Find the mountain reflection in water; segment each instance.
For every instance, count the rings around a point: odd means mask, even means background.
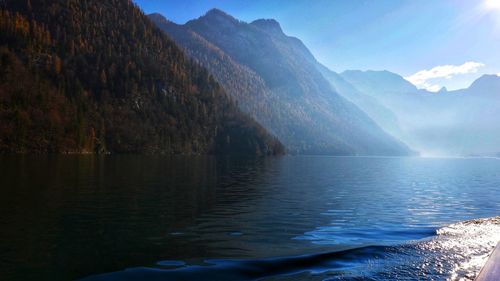
[[[258,278],[269,280],[354,280],[365,279],[380,280],[433,278],[439,280],[466,278],[472,279],[499,238],[498,213],[500,206],[500,161],[493,159],[434,159],[412,158],[313,157],[247,158],[116,156],[5,156],[0,159],[0,169],[9,177],[1,177],[0,215],[0,246],[3,250],[0,274],[3,280],[63,280],[74,279],[93,280],[184,280],[207,276],[220,280],[250,280]]]

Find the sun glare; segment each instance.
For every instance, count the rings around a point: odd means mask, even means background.
[[[486,9],[495,11],[500,12],[500,0],[485,0],[484,5],[484,6]]]
[[[481,5],[479,6],[481,11],[479,15],[482,17],[483,16],[488,16],[488,17],[491,21],[493,30],[494,30],[496,34],[500,34],[500,0],[483,0]]]

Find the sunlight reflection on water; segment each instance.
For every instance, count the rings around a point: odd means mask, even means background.
[[[216,280],[254,280],[256,276],[273,280],[422,280],[471,279],[488,253],[500,231],[494,219],[465,222],[470,219],[497,216],[500,209],[500,161],[493,159],[432,159],[410,158],[314,157],[302,156],[264,159],[200,158],[174,158],[135,156],[108,156],[104,157],[0,157],[0,169],[12,177],[0,177],[1,194],[0,199],[0,248],[7,249],[2,254],[7,266],[0,268],[1,280],[71,280],[88,277],[92,280],[144,280],[147,275],[149,280],[177,280],[171,276],[216,276]]]

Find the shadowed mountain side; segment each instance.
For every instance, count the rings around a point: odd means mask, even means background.
[[[314,58],[301,41],[296,38],[286,36],[277,22],[273,20],[258,20],[251,23],[242,22],[218,10],[214,9],[198,19],[190,21],[184,25],[176,25],[157,14],[149,15],[152,20],[186,50],[186,53],[209,69],[214,76],[237,101],[241,109],[253,116],[284,143],[291,152],[311,154],[360,155],[407,155],[412,152],[403,144],[391,137],[377,126],[371,119],[353,104],[335,93],[329,83],[315,67]]]
[[[197,62],[206,67],[225,89],[230,90],[231,95],[236,99],[240,108],[245,112],[253,116],[256,120],[267,128],[273,128],[272,133],[281,135],[286,134],[288,127],[281,127],[276,124],[276,119],[273,118],[273,110],[272,105],[278,102],[271,92],[266,86],[262,78],[249,68],[236,62],[229,56],[216,46],[209,42],[201,36],[192,31],[187,30],[184,26],[178,25],[169,21],[160,14],[152,14],[148,16],[164,31],[178,42],[182,42],[182,46],[186,53]],[[285,112],[281,112],[278,114],[285,114]]]
[[[6,0],[0,7],[0,152],[76,152],[156,153],[179,154],[233,153],[250,154],[282,154],[284,147],[261,126],[240,111],[223,89],[205,69],[194,63],[129,0],[22,1]]]

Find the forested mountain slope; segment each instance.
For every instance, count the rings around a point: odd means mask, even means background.
[[[213,153],[275,154],[284,152],[282,145],[251,118],[240,112],[231,99],[205,69],[193,62],[129,0],[5,0],[0,3],[0,152],[69,152],[174,153],[192,154]]]

